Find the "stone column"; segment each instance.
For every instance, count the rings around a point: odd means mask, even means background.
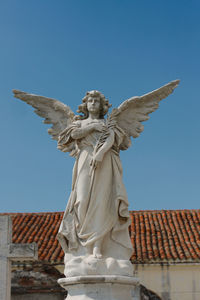
[[[2,215],[0,218],[0,300],[11,300],[11,261],[37,260],[38,254],[38,249],[36,243],[28,244],[14,244],[10,241],[12,241],[12,220],[10,216],[6,215]]]

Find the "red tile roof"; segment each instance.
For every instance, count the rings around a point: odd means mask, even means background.
[[[131,258],[133,262],[155,262],[176,261],[183,262],[196,261],[200,262],[200,210],[163,210],[159,211],[130,211],[131,219],[131,239],[133,246],[133,253]]]
[[[130,234],[133,247],[132,261],[136,263],[176,262],[200,262],[200,210],[163,210],[159,211],[130,211],[131,221]],[[63,216],[63,212],[47,213],[15,213],[11,214],[13,222],[13,243],[29,243],[36,242],[38,245],[38,255],[40,261],[48,261],[54,263],[58,263],[63,262],[63,252],[56,238],[59,226]]]

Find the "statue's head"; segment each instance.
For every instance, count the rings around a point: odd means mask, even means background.
[[[77,112],[84,114],[81,116],[79,116],[79,119],[85,119],[87,118],[89,114],[88,109],[88,103],[93,100],[95,100],[99,102],[100,103],[99,108],[99,118],[103,119],[106,114],[111,106],[108,101],[103,94],[96,90],[92,90],[92,91],[87,92],[85,96],[82,100],[82,104],[80,105],[79,106]]]

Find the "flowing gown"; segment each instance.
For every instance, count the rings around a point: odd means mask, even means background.
[[[124,132],[117,126],[113,129],[114,133],[114,144],[105,154],[102,161],[96,169],[91,170],[91,162],[95,147],[101,134],[100,132],[94,131],[83,138],[79,140],[73,140],[71,134],[74,129],[81,128],[81,121],[77,121],[70,125],[60,137],[58,143],[58,147],[65,147],[76,144],[76,160],[73,170],[72,185],[72,189],[59,231],[58,238],[65,253],[73,252],[77,250],[80,246],[85,247],[92,246],[99,239],[103,240],[105,236],[109,236],[109,240],[127,249],[131,255],[132,248],[128,230],[129,222],[128,202],[125,188],[122,179],[122,168],[119,153],[120,146],[123,142],[124,138]],[[103,120],[98,121],[103,123]]]

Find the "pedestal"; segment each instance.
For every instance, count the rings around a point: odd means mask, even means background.
[[[106,275],[104,276],[79,276],[67,278],[62,278],[58,280],[59,284],[68,291],[68,295],[66,300],[140,300],[139,291],[139,281],[137,278],[129,276]]]

